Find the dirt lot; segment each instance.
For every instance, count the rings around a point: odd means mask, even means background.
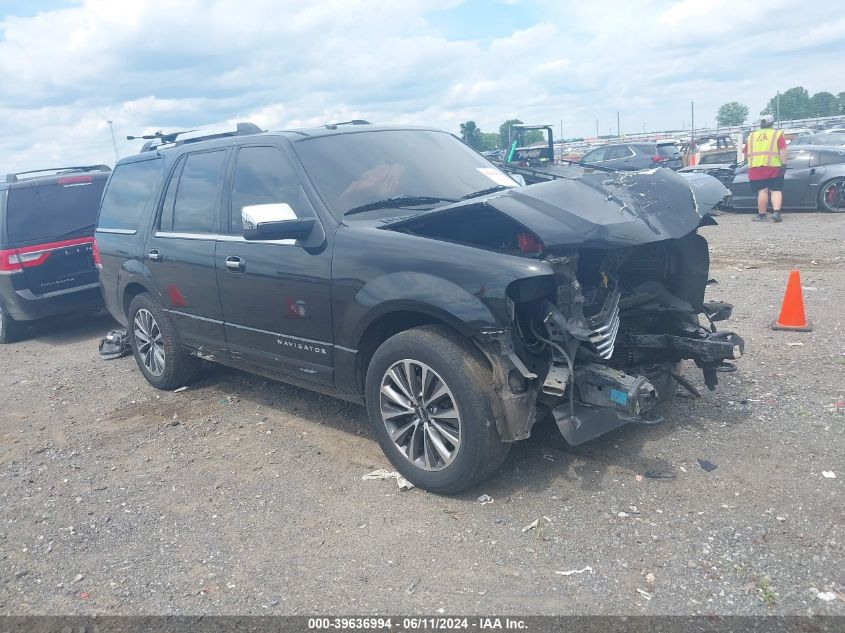
[[[533,438],[515,446],[499,473],[476,488],[454,497],[439,497],[416,490],[401,493],[392,481],[362,481],[361,475],[388,464],[373,438],[363,408],[223,368],[207,368],[200,382],[182,393],[158,392],[147,385],[130,357],[106,363],[97,357],[97,341],[111,325],[108,317],[63,319],[38,326],[31,339],[0,349],[0,614],[400,613],[711,614],[816,613],[845,614],[845,415],[834,404],[845,397],[845,215],[795,213],[780,224],[751,225],[749,216],[722,215],[719,226],[704,229],[714,252],[710,297],[737,304],[730,326],[747,339],[747,355],[714,393],[707,392],[694,367],[687,371],[704,395],[702,402],[679,397],[664,411],[668,421],[654,428],[625,428],[573,450],[567,447],[552,424],[536,427]],[[774,332],[768,327],[778,310],[789,268],[800,268],[813,333]],[[637,477],[654,468],[675,474],[669,481]],[[718,467],[707,473],[696,460],[710,461]],[[484,493],[495,500],[491,505],[477,502]],[[567,576],[555,572],[592,569]]]

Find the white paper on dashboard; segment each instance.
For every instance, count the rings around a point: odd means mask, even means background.
[[[499,185],[510,187],[516,187],[519,185],[512,178],[495,168],[481,167],[476,169],[483,175],[487,177],[495,183]]]

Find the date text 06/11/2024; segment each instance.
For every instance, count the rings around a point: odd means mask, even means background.
[[[429,630],[527,630],[527,624],[524,620],[511,618],[487,617],[405,617],[401,618],[385,617],[342,617],[324,618],[316,617],[308,619],[308,628],[312,630],[389,630],[394,629],[406,631]]]

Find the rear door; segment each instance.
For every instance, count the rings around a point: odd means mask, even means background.
[[[275,373],[286,374],[317,383],[333,385],[333,335],[331,301],[331,252],[319,218],[302,186],[295,166],[279,147],[271,145],[247,145],[237,149],[228,200],[227,225],[217,247],[216,268],[227,338],[231,356]],[[243,237],[242,209],[261,205],[284,206],[291,218],[314,218],[318,221],[310,237],[300,240],[247,241]]]
[[[162,298],[176,328],[181,342],[187,346],[213,354],[225,352],[225,338],[215,272],[214,256],[219,226],[219,210],[224,168],[229,151],[225,149],[213,149],[184,155],[178,159],[171,173],[157,216],[155,226],[145,246],[145,258],[151,281]]]
[[[15,248],[17,261],[21,264],[26,287],[34,296],[41,297],[97,286],[98,280],[92,254],[93,235],[101,196],[107,178],[106,174],[76,174],[40,182],[26,182],[13,185],[8,192],[6,220],[6,233],[9,245]]]

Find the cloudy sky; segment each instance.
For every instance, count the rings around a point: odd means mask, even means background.
[[[114,162],[107,120],[113,120],[120,156],[135,152],[140,143],[125,141],[125,135],[248,120],[274,130],[351,119],[432,125],[457,132],[459,122],[474,119],[483,131],[496,131],[503,120],[517,116],[525,122],[563,124],[564,136],[589,135],[616,130],[616,110],[620,110],[622,133],[689,126],[690,101],[695,100],[696,126],[712,123],[719,104],[737,99],[757,114],[776,91],[800,84],[812,91],[845,91],[841,62],[845,55],[845,13],[833,11],[821,19],[805,0],[768,0],[764,3],[729,0],[631,0],[624,2],[562,2],[555,0],[145,0],[0,1],[0,172],[64,164]]]

